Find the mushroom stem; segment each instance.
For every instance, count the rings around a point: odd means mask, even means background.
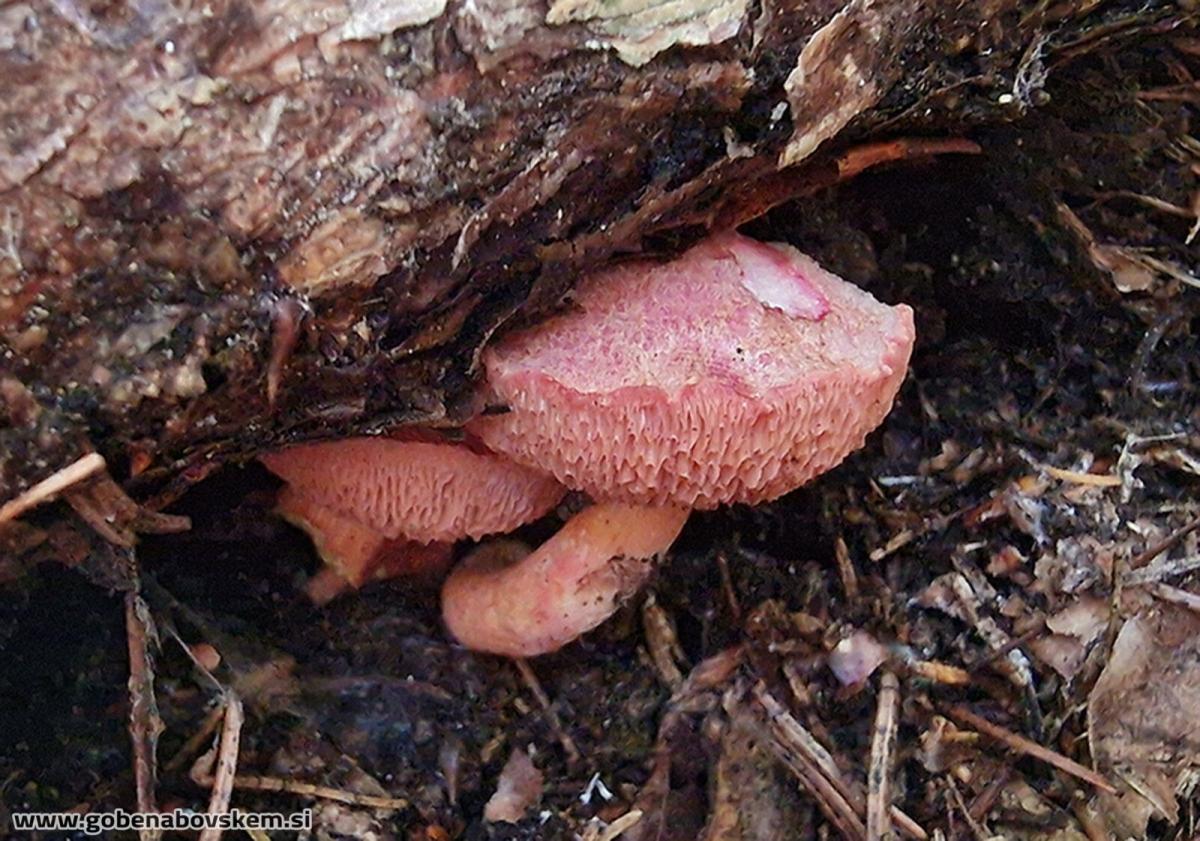
[[[575,516],[554,536],[532,553],[514,541],[494,541],[477,549],[455,568],[443,586],[442,601],[443,617],[452,634],[468,648],[519,658],[552,652],[602,623],[630,596],[638,590],[652,569],[652,560],[674,543],[690,512],[683,508],[596,504]]]

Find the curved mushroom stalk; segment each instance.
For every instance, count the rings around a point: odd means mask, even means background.
[[[527,657],[554,651],[602,623],[628,598],[638,591],[651,571],[653,559],[667,550],[680,532],[690,512],[678,507],[644,507],[598,503],[572,517],[561,530],[532,553],[515,541],[495,541],[477,549],[455,568],[444,584],[442,596],[443,618],[451,633],[468,648],[516,657]]]

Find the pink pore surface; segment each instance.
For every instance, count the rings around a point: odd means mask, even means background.
[[[711,238],[669,263],[638,262],[620,265],[581,280],[572,310],[533,328],[510,335],[483,355],[493,401],[508,406],[508,412],[476,418],[470,427],[490,449],[551,472],[565,485],[586,491],[599,500],[708,508],[730,502],[759,502],[778,497],[831,468],[858,447],[887,414],[905,374],[914,339],[912,312],[907,306],[885,306],[864,291],[821,269],[814,261],[789,246],[763,244],[732,232]],[[763,288],[794,283],[797,275],[818,292],[825,313],[789,316]],[[746,271],[787,275],[746,280]]]
[[[420,542],[453,541],[505,532],[545,515],[563,495],[565,489],[542,471],[522,467],[503,457],[449,441],[402,440],[374,437],[361,437],[336,441],[297,445],[260,457],[264,464],[300,494],[389,538],[405,537]]]
[[[553,651],[599,625],[642,585],[652,567],[650,561],[669,548],[686,522],[688,510],[674,507],[652,508],[599,503],[577,514],[535,552],[527,553],[512,541],[500,540],[480,547],[456,567],[444,584],[442,595],[443,618],[453,635],[468,648],[512,656],[532,656]]]

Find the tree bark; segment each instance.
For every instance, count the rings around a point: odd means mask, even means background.
[[[1015,118],[1032,104],[1047,68],[1078,45],[1090,28],[1135,13],[1141,22],[1170,21],[1176,4],[927,0],[371,0],[214,0],[194,4],[149,0],[95,7],[68,0],[30,0],[0,10],[0,504],[93,450],[136,491],[194,479],[210,464],[280,442],[415,422],[452,425],[470,415],[478,349],[504,323],[552,307],[578,270],[625,253],[671,249],[714,226],[734,224],[874,161],[842,153],[869,137],[958,132],[979,121]]]

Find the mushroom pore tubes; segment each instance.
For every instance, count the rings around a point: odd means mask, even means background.
[[[912,312],[907,306],[887,306],[788,245],[764,244],[730,231],[712,236],[667,263],[642,260],[613,266],[579,278],[568,309],[532,327],[507,334],[483,352],[486,402],[504,410],[479,416],[466,425],[466,443],[363,438],[294,447],[263,457],[266,465],[289,483],[280,508],[328,547],[311,511],[322,506],[390,541],[444,542],[505,532],[548,512],[568,489],[584,491],[594,502],[532,553],[510,542],[476,549],[450,573],[443,588],[443,617],[452,635],[471,648],[517,657],[550,652],[604,621],[648,576],[652,559],[669,549],[692,508],[771,501],[841,463],[887,415],[905,375],[914,339]],[[373,577],[368,551],[388,556],[386,575],[403,569],[394,543],[387,550],[358,536],[348,559],[325,550],[323,557],[353,585]],[[305,517],[295,513],[298,499],[308,508]]]

